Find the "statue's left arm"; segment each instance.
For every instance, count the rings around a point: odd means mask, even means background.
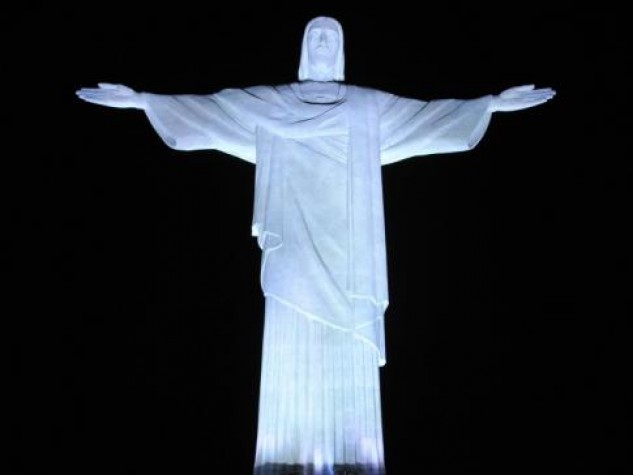
[[[472,149],[479,143],[488,127],[492,113],[521,110],[541,104],[552,98],[555,93],[551,88],[536,89],[532,86],[519,86],[507,90],[498,95],[490,95],[475,99],[467,100],[450,99],[446,100],[436,100],[428,102],[388,95],[381,98],[380,105],[381,164],[388,164],[415,156],[458,152]]]

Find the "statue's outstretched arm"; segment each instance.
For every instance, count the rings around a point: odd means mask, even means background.
[[[550,88],[545,88],[535,89],[533,84],[509,88],[498,95],[493,97],[488,108],[490,112],[507,112],[520,110],[536,106],[544,103],[553,98],[557,92]]]
[[[142,93],[137,92],[127,86],[119,84],[99,83],[97,88],[82,88],[76,91],[78,97],[85,101],[105,106],[117,108],[128,108],[145,109],[145,99]]]

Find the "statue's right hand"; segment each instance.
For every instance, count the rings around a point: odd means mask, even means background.
[[[144,102],[141,94],[126,86],[119,84],[99,83],[97,88],[82,88],[76,91],[77,96],[83,100],[93,103],[105,106],[119,108],[131,108],[144,109]]]

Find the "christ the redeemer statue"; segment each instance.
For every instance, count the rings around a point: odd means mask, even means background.
[[[333,18],[319,17],[308,22],[303,39],[298,82],[277,86],[259,86],[242,89],[226,89],[210,95],[161,95],[136,92],[126,86],[102,83],[96,88],[82,88],[76,93],[84,100],[104,106],[142,109],[164,143],[177,150],[215,149],[256,164],[255,202],[252,231],[262,249],[261,284],[266,301],[255,474],[385,474],[378,367],[386,363],[383,317],[388,304],[385,237],[380,166],[415,156],[471,150],[483,137],[493,112],[521,110],[541,104],[554,97],[554,90],[523,86],[475,99],[421,101],[344,83],[343,31]]]

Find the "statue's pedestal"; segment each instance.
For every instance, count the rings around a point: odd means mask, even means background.
[[[309,465],[269,464],[255,468],[254,475],[385,475],[385,469],[381,468],[353,465],[335,465],[333,471],[329,470],[318,470],[313,466]]]

